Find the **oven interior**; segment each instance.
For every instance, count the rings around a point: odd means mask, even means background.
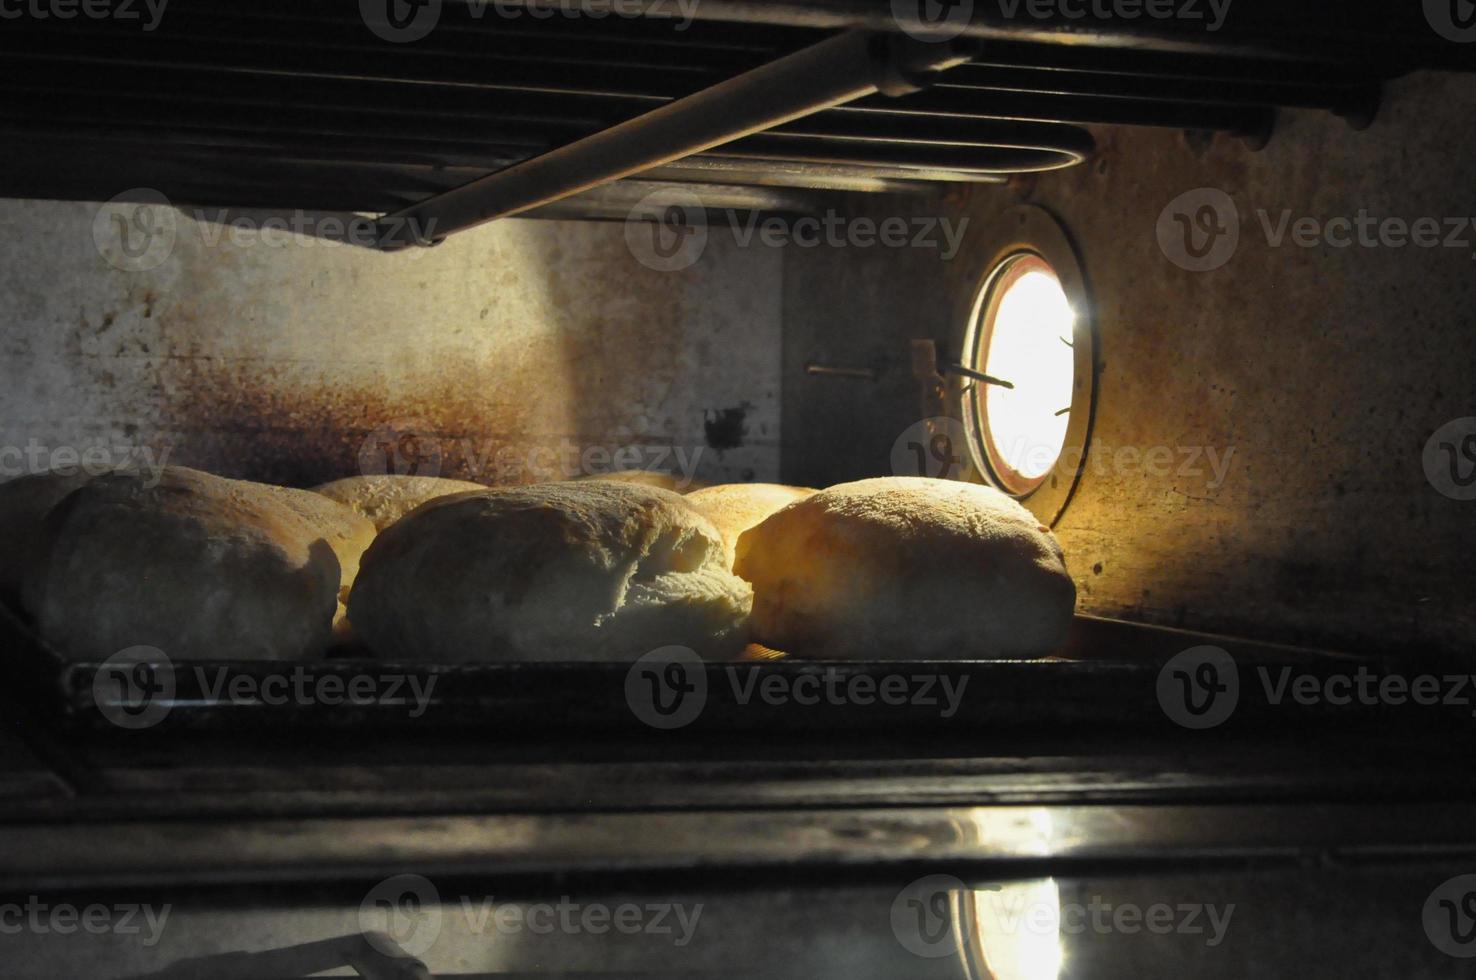
[[[804,657],[706,665],[701,717],[664,731],[631,710],[628,664],[512,663],[399,666],[406,689],[432,692],[420,706],[219,697],[220,678],[260,687],[280,667],[191,652],[158,724],[120,728],[105,664],[61,658],[13,601],[0,607],[7,680],[0,688],[0,941],[10,977],[817,976],[1020,978],[1285,975],[1453,977],[1476,951],[1470,674],[1476,451],[1472,377],[1472,46],[1462,4],[1316,10],[1276,4],[783,3],[766,0],[229,4],[220,0],[68,7],[59,1],[5,16],[0,278],[0,441],[6,478],[89,455],[303,488],[366,472],[431,475],[505,486],[645,469],[691,484],[770,482],[820,488],[872,477],[917,475],[1010,487],[1061,542],[1078,600],[1068,642],[1039,662],[896,657],[836,663]],[[1073,312],[1044,462],[1013,457],[989,415],[1010,396],[988,374],[1008,334],[1006,288],[1035,273],[1055,282]],[[1211,723],[1168,706],[1211,663],[1232,665],[1234,710]],[[367,662],[352,650],[304,668],[311,683],[347,683]],[[927,676],[936,695],[896,705],[874,696],[894,675]],[[767,702],[744,695],[769,681],[850,695]]]

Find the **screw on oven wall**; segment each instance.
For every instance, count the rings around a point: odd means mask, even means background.
[[[392,956],[420,956],[430,950],[441,932],[443,915],[439,893],[433,883],[423,876],[415,874],[399,874],[381,881],[368,892],[361,903],[358,914],[359,928],[371,945],[380,952]]]
[[[626,701],[633,714],[646,725],[659,730],[671,730],[687,727],[699,717],[706,703],[708,682],[705,666],[700,656],[689,647],[669,646],[654,650],[640,657],[629,669],[625,682]]]
[[[1156,236],[1161,252],[1176,265],[1190,272],[1206,272],[1218,269],[1227,264],[1237,251],[1241,232],[1241,222],[1238,208],[1228,194],[1216,188],[1199,188],[1179,195],[1164,208],[1156,222]]]
[[[1164,664],[1159,673],[1157,683],[1157,695],[1161,708],[1170,720],[1188,729],[1201,730],[1217,727],[1227,721],[1238,704],[1240,684],[1237,664],[1232,656],[1222,648],[1211,646],[1200,646],[1183,651]]]
[[[171,712],[176,691],[175,671],[170,658],[160,649],[150,646],[135,646],[123,650],[107,658],[98,668],[92,680],[93,701],[100,714],[117,727],[129,730],[148,729],[160,723]]]

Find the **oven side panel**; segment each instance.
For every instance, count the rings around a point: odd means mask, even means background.
[[[808,485],[889,472],[893,443],[919,415],[919,392],[907,365],[906,341],[929,336],[958,356],[958,298],[974,290],[982,257],[969,250],[1008,206],[1029,201],[1055,213],[1075,239],[1095,300],[1099,366],[1095,428],[1084,476],[1057,529],[1079,588],[1081,612],[1208,630],[1357,648],[1467,650],[1476,626],[1470,583],[1476,504],[1440,494],[1425,475],[1426,444],[1442,425],[1476,414],[1476,336],[1471,305],[1476,292],[1476,191],[1467,169],[1476,151],[1476,87],[1465,77],[1421,74],[1392,83],[1377,123],[1361,133],[1328,114],[1284,112],[1269,147],[1254,153],[1227,136],[1212,140],[1170,130],[1100,130],[1097,157],[1081,168],[927,201],[872,201],[868,213],[970,221],[959,256],[947,257],[946,247],[790,249],[786,255],[785,477]],[[1222,189],[1237,206],[1240,241],[1230,260],[1214,271],[1187,272],[1160,248],[1156,224],[1175,197],[1200,188]],[[1333,218],[1357,219],[1361,211],[1377,220],[1437,218],[1441,244],[1422,248],[1370,230],[1375,246],[1339,246],[1320,238],[1305,248],[1293,237],[1300,218],[1345,239]],[[886,365],[876,384],[805,376],[811,361]]]

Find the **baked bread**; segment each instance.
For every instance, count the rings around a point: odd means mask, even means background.
[[[46,515],[65,497],[95,477],[81,469],[69,476],[50,472],[23,476],[0,484],[0,594],[9,599],[18,598],[35,543]]]
[[[485,489],[482,485],[466,481],[431,477],[386,474],[345,478],[314,488],[315,492],[345,505],[369,520],[381,531],[390,526],[422,504],[430,500],[453,494]]]
[[[393,661],[632,661],[657,648],[680,644],[709,657],[735,656],[744,647],[751,589],[726,568],[719,532],[676,493],[632,484],[588,480],[486,490],[431,501],[382,533],[368,551],[348,609],[354,630],[378,655]]]
[[[646,486],[684,494],[704,487],[708,484],[693,480],[681,480],[667,472],[641,470],[625,470],[602,474],[594,474],[576,477],[573,482],[603,481]]]
[[[134,645],[154,646],[174,658],[287,660],[320,657],[328,644],[342,588],[346,593],[362,551],[374,537],[373,525],[342,505],[310,492],[226,479],[180,467],[165,467],[157,483],[136,473],[122,471],[93,479],[55,506],[42,525],[22,592],[41,634],[64,655],[74,659],[102,659]]]
[[[1065,639],[1074,608],[1075,589],[1054,536],[1018,502],[992,488],[959,482],[919,478],[882,478],[835,486],[786,507],[740,536],[734,570],[754,586],[753,632],[755,641],[799,656],[892,659],[1011,659],[1050,655]]]
[[[773,484],[756,483],[752,484],[724,484],[698,490],[688,495],[687,500],[711,520],[722,536],[729,566],[733,566],[737,540],[743,532],[758,524],[783,507],[814,494],[816,490]]]

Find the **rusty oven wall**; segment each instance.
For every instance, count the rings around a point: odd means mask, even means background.
[[[107,447],[116,459],[146,449],[169,460],[235,476],[303,486],[360,472],[360,450],[389,433],[413,435],[404,459],[421,471],[500,484],[627,468],[660,468],[710,481],[775,478],[778,464],[780,256],[713,243],[697,264],[680,272],[656,272],[633,259],[621,224],[512,220],[485,226],[429,250],[390,255],[273,232],[233,231],[180,216],[168,259],[149,271],[125,271],[106,260],[119,255],[107,214],[95,230],[98,205],[0,200],[0,309],[0,464],[4,479],[75,452]]]
[[[1141,129],[1100,132],[1097,158],[1074,170],[932,200],[861,201],[870,215],[947,216],[987,225],[1014,203],[1033,202],[1055,213],[1074,238],[1094,295],[1100,368],[1093,458],[1058,528],[1085,613],[1359,650],[1431,650],[1470,655],[1476,631],[1476,504],[1442,497],[1423,475],[1422,452],[1435,429],[1476,412],[1476,227],[1467,222],[1453,247],[1272,247],[1261,219],[1357,217],[1467,220],[1475,215],[1476,85],[1468,78],[1424,73],[1395,82],[1375,125],[1359,133],[1327,114],[1286,112],[1269,147],[1253,153],[1236,140]],[[954,302],[976,286],[966,256],[946,262],[937,249],[791,249],[786,256],[783,472],[787,480],[816,485],[889,472],[893,441],[921,412],[905,358],[908,337],[932,337],[957,349]],[[1178,194],[1207,186],[1228,192],[1240,212],[1242,237],[1234,257],[1216,272],[1187,272],[1167,260],[1154,231],[1161,212]],[[877,384],[804,376],[811,361],[886,365]],[[1222,483],[1180,451],[1234,452]],[[1151,473],[1128,456],[1160,446],[1174,450],[1174,465]]]

